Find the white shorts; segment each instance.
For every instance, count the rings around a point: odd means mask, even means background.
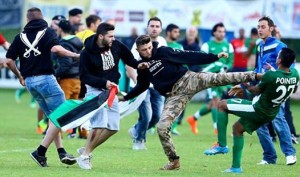
[[[108,108],[108,106],[106,106],[95,113],[95,115],[90,119],[91,127],[92,128],[105,128],[111,130],[119,130],[120,124],[120,118],[118,102],[118,97],[116,96],[113,102],[113,104],[111,108]],[[86,85],[87,89],[86,97],[91,96],[95,96],[99,95],[102,91],[96,88]]]

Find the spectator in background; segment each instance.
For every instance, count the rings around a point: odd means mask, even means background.
[[[234,51],[234,59],[233,66],[231,70],[233,72],[242,72],[247,71],[247,58],[243,55],[246,50],[245,43],[245,31],[242,27],[240,30],[239,28],[239,37],[232,40],[231,43],[233,47]]]
[[[139,115],[138,122],[129,129],[129,132],[133,140],[133,144],[132,149],[135,150],[143,150],[147,149],[145,145],[146,139],[146,134],[147,130],[151,130],[151,134],[153,134],[155,130],[154,128],[159,120],[159,118],[162,112],[163,108],[164,101],[164,97],[160,95],[158,91],[154,89],[152,83],[146,91],[147,93],[146,97],[141,104],[138,109]],[[168,46],[164,38],[159,35],[162,31],[162,24],[161,20],[157,17],[153,17],[148,20],[147,27],[147,32],[150,37],[152,41],[158,42],[158,47],[163,46]],[[129,76],[133,82],[129,86],[134,87],[137,82],[137,72],[133,68],[126,66],[128,78]],[[141,60],[141,56],[138,54],[136,43],[132,47],[131,51],[133,54],[135,59]]]
[[[101,22],[102,20],[99,16],[95,15],[89,15],[85,20],[87,28],[87,29],[84,30],[76,34],[77,37],[84,43],[85,40],[96,32],[97,28]]]
[[[69,13],[69,17],[68,19],[72,27],[72,31],[74,35],[76,33],[74,33],[76,30],[74,25],[79,24],[80,24],[82,19],[82,15],[83,11],[82,10],[77,8],[72,8],[74,9],[69,10],[68,15]]]
[[[122,42],[129,48],[132,48],[133,44],[134,46],[135,41],[138,36],[137,29],[136,27],[132,27],[131,29],[131,33],[130,36],[124,38]]]
[[[250,38],[247,38],[245,41],[245,46],[247,49],[248,50],[244,52],[244,57],[248,59],[247,65],[247,69],[250,70],[254,70],[256,62],[256,50],[257,52],[256,46],[258,43],[260,39],[259,38],[257,28],[252,28],[250,34]]]
[[[79,99],[80,88],[79,69],[79,61],[73,58],[69,57],[63,57],[56,55],[53,56],[56,57],[57,65],[57,67],[55,71],[55,75],[57,79],[60,86],[64,92],[66,100],[67,99]],[[61,38],[60,43],[60,45],[69,50],[75,53],[80,53],[81,49],[83,48],[83,44],[80,39],[75,36],[76,35],[71,35],[72,26],[71,25],[69,21],[65,20],[61,20],[58,25],[58,33]],[[71,132],[69,133],[68,137],[71,138],[75,138],[76,136],[76,128]],[[87,134],[79,134],[79,138],[87,138]]]
[[[77,35],[76,34],[85,30],[86,28],[84,24],[82,23],[77,23],[79,24],[74,24],[72,27],[72,29],[71,34]]]
[[[66,20],[66,18],[62,15],[57,15],[53,17],[50,25],[50,29],[51,27],[57,34],[59,36],[57,32],[58,27],[58,23],[62,20]]]
[[[213,26],[211,33],[213,37],[213,39],[207,42],[202,45],[201,50],[206,53],[211,53],[216,54],[221,52],[225,52],[229,54],[229,58],[223,58],[206,66],[202,71],[207,72],[219,73],[220,72],[226,72],[232,68],[233,60],[233,52],[234,52],[232,44],[225,39],[226,31],[225,27],[223,23],[218,23]],[[213,121],[214,134],[218,134],[217,126],[218,114],[217,102],[221,100],[222,96],[223,98],[223,93],[227,91],[228,87],[226,86],[218,86],[220,87],[207,88],[207,95],[208,103],[204,105],[193,115],[188,117],[187,120],[189,122],[191,129],[194,134],[198,134],[197,121],[203,116],[211,112]]]
[[[193,26],[190,26],[190,27],[186,29],[186,36],[183,40],[179,42],[183,46],[184,50],[199,51],[200,51],[200,44],[198,36],[198,31],[197,27]],[[201,71],[201,67],[198,65],[188,65],[189,70],[196,72],[197,72]]]

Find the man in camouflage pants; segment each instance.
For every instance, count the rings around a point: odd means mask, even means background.
[[[180,115],[187,103],[195,94],[204,89],[211,87],[245,82],[257,80],[261,76],[253,72],[233,73],[214,73],[204,72],[196,73],[187,70],[182,64],[207,64],[215,61],[223,57],[227,58],[229,54],[222,52],[217,55],[197,52],[177,50],[169,47],[163,47],[157,48],[157,43],[151,41],[149,35],[141,35],[136,41],[138,51],[143,61],[148,63],[148,69],[138,70],[137,85],[125,96],[120,96],[118,100],[122,101],[131,99],[140,94],[148,88],[150,83],[151,82],[159,93],[166,96],[166,101],[160,120],[157,125],[158,134],[164,150],[169,160],[169,162],[160,169],[165,170],[175,170],[180,168],[179,157],[176,153],[175,147],[170,134],[171,127],[175,119]]]

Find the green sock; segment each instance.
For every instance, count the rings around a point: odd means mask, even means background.
[[[242,150],[243,150],[244,142],[244,137],[242,136],[234,136],[233,139],[233,152],[232,167],[235,168],[240,168],[241,166]]]
[[[178,122],[179,121],[175,120],[171,128],[171,132],[172,131],[178,127]]]
[[[225,112],[219,112],[218,110],[218,120],[217,124],[218,132],[218,142],[221,147],[225,147],[227,144],[227,138],[226,140],[227,132],[228,116],[229,115]]]
[[[218,108],[213,108],[211,109],[212,115],[213,123],[217,123],[218,121],[218,112],[219,114]]]
[[[211,111],[208,109],[208,105],[205,105],[201,107],[199,111],[201,116],[203,116],[209,113]]]

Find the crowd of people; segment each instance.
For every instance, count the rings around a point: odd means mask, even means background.
[[[180,158],[176,151],[172,136],[180,136],[179,126],[184,118],[184,108],[194,95],[203,90],[207,92],[207,101],[194,115],[188,116],[186,120],[194,134],[198,134],[197,121],[211,111],[213,122],[213,132],[219,138],[214,146],[204,151],[205,155],[225,154],[229,152],[226,138],[227,134],[228,114],[238,115],[239,119],[233,126],[233,159],[231,167],[223,172],[234,173],[242,173],[241,162],[244,141],[243,132],[251,134],[256,131],[263,150],[263,160],[257,164],[263,165],[276,163],[277,157],[273,142],[277,133],[281,148],[285,156],[287,165],[293,165],[297,162],[296,153],[293,143],[298,144],[296,131],[293,122],[289,98],[297,89],[299,82],[299,74],[293,67],[296,58],[295,52],[286,46],[280,39],[279,30],[270,18],[265,16],[259,19],[257,28],[251,29],[251,35],[246,40],[244,28],[239,30],[239,36],[231,41],[226,41],[226,29],[224,23],[218,23],[213,26],[211,40],[203,44],[199,41],[198,29],[193,26],[187,28],[185,38],[179,42],[180,28],[175,24],[168,24],[165,30],[165,38],[161,36],[162,30],[162,20],[157,17],[150,18],[146,25],[146,34],[138,35],[136,29],[132,27],[132,35],[122,40],[116,39],[115,28],[115,21],[111,19],[103,22],[101,17],[94,15],[89,15],[85,20],[85,25],[81,22],[83,12],[79,9],[70,9],[68,19],[62,15],[57,15],[52,18],[50,25],[46,22],[40,9],[34,7],[27,10],[27,23],[21,33],[17,35],[11,43],[7,42],[4,37],[0,34],[0,45],[7,50],[6,59],[0,59],[0,67],[8,67],[19,80],[21,85],[28,90],[39,106],[38,122],[42,121],[47,124],[47,129],[43,130],[45,135],[37,149],[30,154],[33,160],[41,167],[48,167],[46,154],[51,142],[55,143],[60,161],[68,165],[78,164],[80,168],[88,170],[92,169],[92,152],[119,131],[120,119],[118,102],[132,99],[145,92],[145,98],[138,109],[139,115],[135,124],[128,130],[133,141],[132,150],[146,150],[146,140],[147,132],[152,133],[157,132],[168,162],[159,169],[164,170],[175,170],[180,169]],[[77,158],[67,152],[63,146],[61,136],[61,130],[46,118],[67,99],[85,99],[85,97],[98,95],[102,92],[118,86],[120,82],[120,67],[126,68],[126,79],[130,81],[128,92],[125,96],[114,97],[112,108],[105,107],[96,112],[90,121],[91,125],[90,132],[81,127],[68,131],[70,139],[78,136],[86,139],[86,144],[76,151],[81,155]],[[18,58],[20,62],[19,68],[15,65]],[[41,132],[39,123],[37,132]]]

